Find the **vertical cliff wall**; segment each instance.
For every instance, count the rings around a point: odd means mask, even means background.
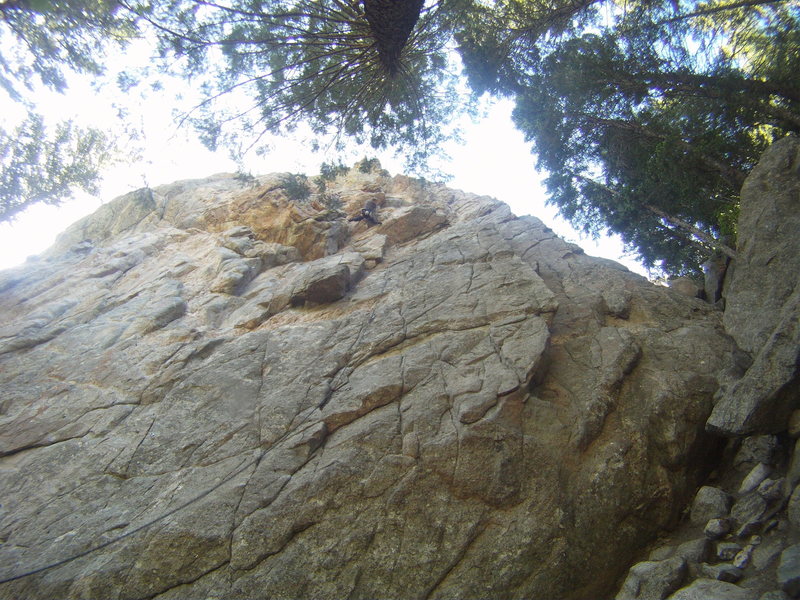
[[[632,567],[616,600],[655,598],[673,600],[783,600],[800,597],[800,439],[800,295],[800,139],[789,135],[768,148],[742,188],[736,257],[726,275],[724,325],[739,347],[728,356],[720,376],[721,383],[706,429],[727,438],[727,449],[717,468],[697,493],[680,527],[640,557],[645,559]]]
[[[0,275],[0,498],[0,577],[2,598],[599,598],[609,595],[633,558],[660,530],[673,526],[719,454],[720,440],[704,432],[721,370],[734,359],[735,343],[723,332],[721,312],[708,304],[653,285],[612,262],[586,256],[531,217],[515,218],[502,203],[400,176],[354,169],[306,199],[294,199],[297,180],[281,174],[244,181],[228,175],[178,183],[118,198],[67,231],[47,256]],[[381,226],[347,221],[369,199],[378,203]]]

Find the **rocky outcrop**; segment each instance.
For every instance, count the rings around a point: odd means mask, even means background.
[[[800,289],[798,285],[800,266],[800,139],[790,136],[774,144],[764,155],[742,188],[739,228],[738,256],[728,277],[724,320],[726,328],[748,356],[739,360],[721,393],[709,423],[711,430],[726,435],[742,435],[785,431],[788,415],[799,404],[798,367],[800,360]]]
[[[618,600],[634,598],[780,600],[800,597],[800,446],[800,418],[797,370],[800,351],[797,322],[800,311],[797,300],[800,265],[800,140],[789,136],[770,147],[743,187],[739,231],[738,258],[732,261],[725,284],[725,327],[739,345],[720,374],[722,382],[707,429],[730,438],[725,456],[711,478],[697,492],[685,522],[632,567],[618,595]]]
[[[46,257],[0,275],[0,306],[5,319],[0,335],[0,465],[2,598],[574,598],[611,597],[628,564],[661,531],[674,525],[719,456],[720,440],[704,431],[722,367],[734,360],[735,344],[723,331],[720,312],[704,302],[652,284],[612,262],[588,257],[531,217],[515,218],[503,203],[410,179],[354,170],[307,199],[290,199],[284,175],[247,182],[228,176],[179,183],[117,199],[66,232]],[[367,198],[377,201],[382,226],[347,223]],[[676,558],[657,577],[672,583],[684,568]],[[638,589],[656,584],[642,567]]]
[[[656,598],[674,600],[701,598],[709,599],[780,600],[798,596],[794,581],[800,581],[800,571],[790,551],[799,536],[787,508],[795,481],[786,475],[788,470],[800,468],[797,464],[790,467],[784,444],[775,436],[756,436],[744,439],[736,452],[723,459],[713,479],[699,489],[690,507],[690,519],[677,532],[650,551],[647,560],[633,566],[616,600],[631,600]],[[641,574],[649,575],[646,581]]]

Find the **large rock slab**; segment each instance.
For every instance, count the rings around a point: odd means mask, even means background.
[[[722,581],[711,579],[697,579],[690,585],[680,589],[669,597],[668,600],[758,600],[758,595],[752,591],[744,589],[734,584]]]
[[[734,350],[717,312],[703,302],[651,284],[610,261],[590,258],[530,217],[518,219],[496,201],[376,172],[358,172],[328,183],[327,190],[355,206],[364,193],[383,198],[380,227],[356,229],[317,200],[288,200],[278,175],[247,183],[228,176],[153,189],[154,209],[120,231],[119,220],[85,221],[44,258],[0,275],[0,390],[0,498],[0,580],[23,576],[0,585],[0,598],[455,598],[526,597],[575,599],[607,596],[636,553],[679,518],[719,448],[703,429],[718,385],[715,375]],[[381,262],[376,261],[370,235],[380,236]],[[115,212],[142,215],[131,209],[119,200]],[[278,223],[294,224],[278,234]]]
[[[752,355],[752,364],[741,377],[735,377],[725,386],[709,421],[711,431],[727,435],[782,432],[786,429],[789,415],[799,400],[797,381],[800,358],[800,208],[800,139],[789,135],[769,148],[747,179],[742,190],[739,229],[738,256],[729,275],[724,322],[727,330],[741,348]]]
[[[728,274],[728,287],[724,320],[726,327],[742,349],[754,354],[761,349],[775,330],[783,306],[794,293],[800,267],[800,242],[797,235],[800,227],[800,138],[788,136],[773,144],[764,154],[746,180],[741,193],[741,209],[738,222],[739,236],[736,260],[733,264],[733,272]],[[760,307],[759,312],[753,312],[754,307]]]
[[[794,598],[800,596],[800,545],[794,545],[787,548],[781,553],[780,560],[777,571],[777,577],[780,588]]]
[[[656,600],[663,600],[672,592],[679,588],[685,578],[687,569],[686,561],[679,557],[675,557],[670,559],[658,561],[647,561],[636,564],[631,569],[622,587],[614,600],[635,600],[639,599]]]

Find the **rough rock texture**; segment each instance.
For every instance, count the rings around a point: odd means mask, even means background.
[[[227,175],[176,184],[119,198],[67,231],[46,257],[0,275],[0,455],[0,579],[9,578],[78,557],[0,586],[1,598],[613,598],[615,585],[640,548],[677,520],[717,457],[720,443],[703,430],[718,386],[716,373],[733,359],[734,343],[722,330],[720,313],[705,302],[653,285],[612,262],[585,256],[580,249],[557,238],[534,217],[516,218],[499,202],[410,179],[352,171],[304,202],[288,199],[284,176],[263,177],[250,184]],[[383,226],[347,223],[367,198],[376,199]],[[670,593],[682,571],[680,558],[658,595]],[[686,558],[704,552],[695,545],[683,549]]]
[[[691,519],[665,539],[643,560],[632,567],[617,598],[650,598],[658,595],[624,596],[629,582],[645,569],[660,576],[649,585],[661,584],[659,597],[664,597],[663,590],[674,592],[669,599],[714,598],[739,598],[757,600],[800,596],[800,571],[797,561],[800,533],[792,518],[790,495],[800,494],[800,486],[793,493],[782,474],[789,466],[781,453],[774,453],[769,466],[770,477],[764,477],[755,488],[750,489],[755,474],[766,472],[767,464],[760,464],[749,471],[737,471],[733,466],[741,461],[741,453],[749,454],[751,450],[741,443],[741,449],[733,457],[729,451],[715,473],[717,487],[707,484],[699,489],[692,506]],[[722,517],[710,518],[705,527],[697,518],[703,513],[695,509],[712,505],[718,509],[706,515],[722,513]],[[685,567],[679,571],[674,567],[678,560]],[[722,521],[727,527],[717,529]],[[674,576],[669,580],[664,573],[669,573]],[[687,552],[687,548],[695,548],[695,552]],[[755,441],[746,446],[756,446]],[[784,596],[785,589],[791,596]]]
[[[668,600],[757,600],[757,596],[742,589],[733,584],[712,579],[698,579],[690,585],[669,596]]]
[[[658,561],[647,561],[636,564],[630,571],[616,600],[630,600],[643,599],[662,600],[679,587],[685,578],[686,562],[682,557],[677,556],[672,558]]]
[[[728,277],[724,320],[726,328],[742,350],[750,354],[752,363],[742,375],[744,365],[740,365],[732,380],[725,385],[709,423],[710,430],[726,435],[742,435],[783,431],[788,417],[800,400],[798,370],[800,359],[800,251],[800,139],[790,136],[777,142],[768,149],[742,188],[739,224],[738,256]]]
[[[655,572],[665,572],[676,545],[685,540],[707,539],[713,551],[706,557],[685,558],[688,568],[681,588],[669,598],[781,600],[800,597],[800,443],[800,418],[797,370],[800,347],[797,324],[800,312],[796,297],[800,288],[800,140],[788,136],[768,150],[743,187],[738,246],[739,257],[730,264],[730,279],[726,281],[724,324],[739,346],[721,373],[722,385],[707,429],[730,437],[727,448],[712,477],[698,490],[688,519],[631,569],[628,580],[646,565]]]
[[[705,524],[710,520],[718,519],[728,514],[731,504],[730,496],[718,488],[709,486],[703,486],[698,491],[692,505],[690,517],[692,522],[696,524]]]

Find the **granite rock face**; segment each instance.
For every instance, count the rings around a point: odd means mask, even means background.
[[[502,203],[400,176],[353,170],[308,199],[290,200],[283,175],[247,182],[226,175],[143,191],[117,199],[67,231],[45,257],[0,275],[0,499],[0,579],[56,565],[0,585],[1,598],[581,598],[613,596],[615,584],[639,549],[676,521],[715,459],[719,442],[704,431],[718,384],[716,375],[732,358],[736,345],[722,330],[721,314],[706,303],[651,284],[611,261],[588,257],[531,217],[515,218]],[[367,198],[377,201],[382,226],[348,223]]]
[[[742,187],[737,257],[728,276],[724,320],[726,329],[748,356],[737,364],[723,387],[709,423],[710,430],[725,435],[742,435],[776,433],[784,430],[790,413],[799,404],[798,369],[800,361],[800,213],[800,139],[789,135],[768,148]]]
[[[738,235],[738,257],[731,262],[725,286],[724,325],[739,346],[720,374],[721,384],[707,430],[728,437],[726,452],[710,478],[697,491],[689,518],[660,542],[664,544],[632,568],[625,582],[637,582],[636,574],[646,568],[655,573],[669,572],[667,560],[686,538],[711,544],[712,553],[688,559],[681,587],[668,598],[750,598],[757,600],[800,598],[800,418],[797,368],[800,346],[797,323],[800,313],[797,297],[800,274],[800,139],[787,136],[768,149],[743,186]]]
[[[679,528],[660,540],[660,546],[631,568],[617,596],[618,600],[625,598],[741,598],[757,600],[800,598],[800,533],[796,520],[796,501],[800,496],[800,487],[791,483],[785,474],[793,470],[798,459],[797,455],[787,464],[787,450],[798,445],[785,439],[778,444],[780,451],[759,457],[770,462],[757,464],[748,471],[737,467],[753,456],[753,449],[764,444],[765,440],[752,437],[739,441],[737,453],[727,452],[712,476],[716,485],[712,486],[710,481],[698,490],[692,505],[691,518],[684,521]]]

